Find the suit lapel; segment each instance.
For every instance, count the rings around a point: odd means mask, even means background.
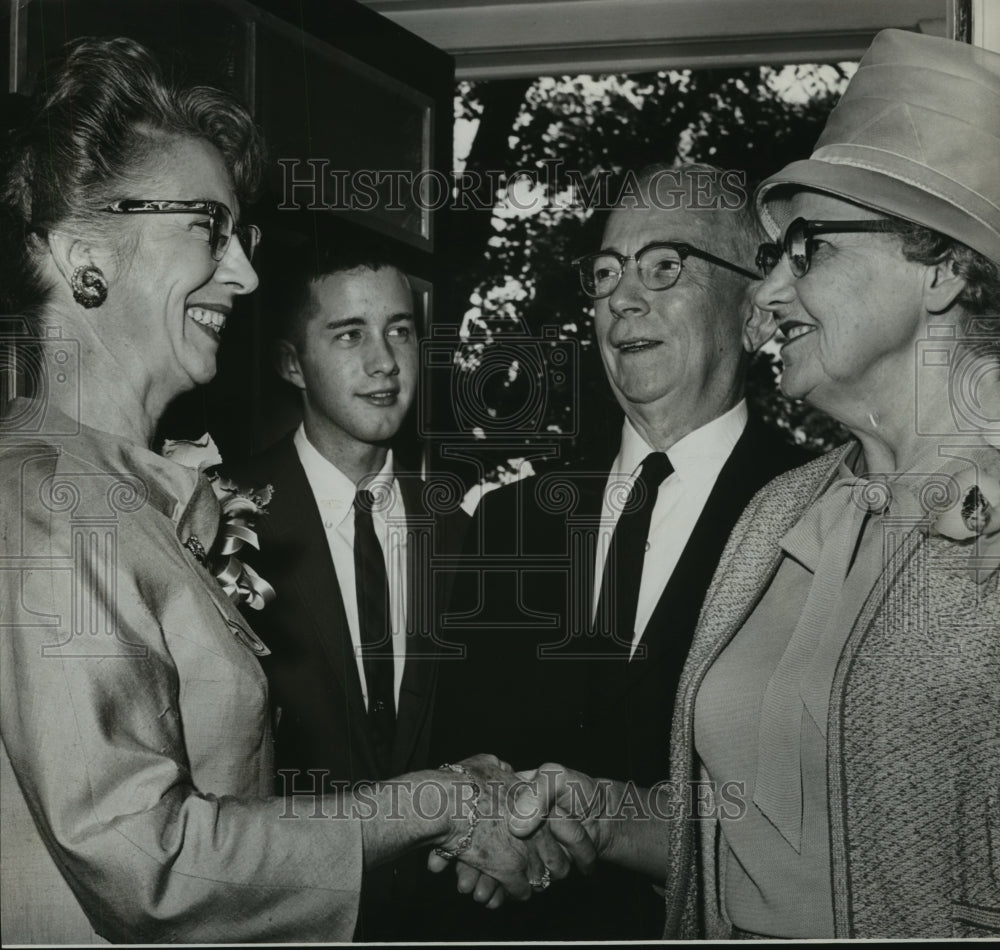
[[[725,462],[676,566],[644,630],[641,641],[646,647],[646,656],[651,662],[630,662],[626,685],[630,687],[648,671],[657,667],[656,661],[673,652],[678,663],[683,664],[689,645],[689,638],[697,623],[703,598],[733,527],[755,493],[774,474],[760,461],[767,453],[761,442],[760,424],[751,419]]]
[[[424,503],[426,483],[417,472],[396,472],[403,501],[407,534],[406,551],[406,653],[397,711],[397,721],[392,757],[393,775],[423,767],[429,751],[430,721],[438,671],[438,644],[435,638],[447,598],[446,578],[436,578],[432,570],[434,558],[439,555],[457,553],[465,539],[465,531],[470,521],[463,511],[436,513]]]
[[[351,730],[360,740],[360,747],[365,760],[365,774],[376,774],[375,755],[367,727],[367,716],[341,589],[336,574],[318,507],[290,437],[278,452],[273,473],[275,491],[266,533],[261,536],[262,551],[269,544],[279,551],[287,545],[296,547],[297,555],[283,570],[276,564],[274,569],[282,574],[285,587],[294,594],[288,602],[296,604],[300,622],[318,648],[347,698],[351,721],[362,726]]]
[[[433,524],[420,502],[421,479],[414,473],[397,473],[396,477],[402,494],[406,520],[406,654],[397,710],[397,720],[392,756],[393,773],[406,771],[430,709],[436,673],[436,664],[428,646],[422,619],[429,605],[424,600],[428,597],[429,573]]]
[[[585,579],[584,590],[587,627],[593,622],[593,613],[595,594],[595,586],[598,582],[596,575],[596,563],[597,547],[600,542],[601,517],[603,512],[604,494],[610,472],[604,472],[599,476],[594,472],[580,487],[580,502],[579,509],[586,543],[583,545],[585,561],[583,575]]]

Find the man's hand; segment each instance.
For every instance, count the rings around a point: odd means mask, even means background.
[[[583,773],[552,763],[547,763],[534,771],[519,773],[521,783],[511,807],[508,825],[512,834],[521,837],[536,835],[541,827],[547,828],[583,874],[589,873],[606,847],[605,839],[610,831],[607,815],[607,794],[611,783],[606,780],[596,780]]]
[[[689,783],[662,782],[650,789],[637,788],[633,784],[595,778],[549,762],[533,772],[521,773],[522,783],[511,805],[509,827],[512,834],[523,837],[535,834],[544,825],[584,874],[599,860],[615,864],[662,882],[668,862],[671,828],[691,812]]]
[[[453,800],[460,803],[452,833],[442,847],[446,850],[459,850],[457,860],[444,856],[437,850],[428,857],[428,869],[438,872],[455,862],[459,892],[472,894],[474,899],[490,908],[499,907],[507,896],[525,901],[532,893],[544,891],[551,882],[567,877],[574,862],[553,836],[548,827],[542,825],[518,837],[510,834],[511,804],[521,782],[508,765],[492,756],[480,755],[465,760],[458,765],[464,772],[454,774],[454,784],[466,786]],[[468,815],[474,804],[478,817],[467,845],[461,844],[469,831]],[[478,800],[473,797],[469,787],[472,782],[479,788]]]

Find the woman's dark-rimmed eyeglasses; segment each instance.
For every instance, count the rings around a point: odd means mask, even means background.
[[[231,210],[224,203],[212,200],[124,199],[110,203],[103,211],[118,214],[154,214],[203,213],[209,216],[209,245],[212,257],[216,262],[221,261],[227,252],[232,234],[236,235],[248,260],[252,260],[253,254],[260,240],[261,232],[257,226],[250,224],[237,224]]]
[[[882,219],[876,220],[808,220],[800,217],[792,221],[787,228],[781,243],[768,242],[759,244],[756,260],[757,266],[765,276],[771,272],[783,256],[787,254],[792,274],[797,278],[801,278],[809,271],[814,244],[813,237],[819,234],[842,233],[878,233],[901,232],[910,228],[906,222]]]
[[[760,275],[686,243],[680,242],[653,242],[643,247],[633,256],[626,256],[610,250],[604,250],[583,256],[573,261],[573,266],[577,269],[583,291],[591,298],[600,299],[609,296],[619,284],[627,261],[632,260],[636,262],[639,278],[644,287],[653,291],[665,290],[677,283],[683,268],[684,260],[689,256],[696,257],[759,281]]]

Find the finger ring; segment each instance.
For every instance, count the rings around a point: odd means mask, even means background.
[[[551,870],[547,867],[545,867],[541,878],[536,880],[529,879],[528,883],[535,891],[544,891],[549,887],[552,881],[551,874]]]

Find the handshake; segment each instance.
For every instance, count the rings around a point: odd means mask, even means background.
[[[450,799],[458,805],[449,815],[449,827],[437,837],[438,845],[428,858],[428,868],[436,873],[455,865],[458,890],[492,909],[500,906],[507,897],[522,901],[547,889],[553,881],[565,878],[574,867],[583,874],[590,873],[605,847],[598,819],[605,810],[605,786],[582,774],[551,764],[529,773],[518,773],[492,755],[477,755],[456,765],[441,766],[448,777]]]

